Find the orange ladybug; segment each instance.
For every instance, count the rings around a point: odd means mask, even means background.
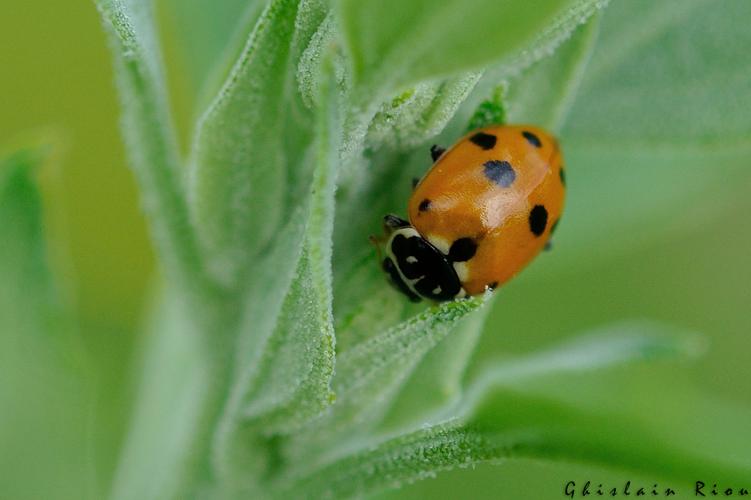
[[[561,215],[564,201],[565,179],[561,152],[555,138],[541,128],[529,125],[488,126],[471,132],[447,151],[434,145],[431,151],[434,165],[416,185],[408,203],[408,221],[391,214],[383,218],[386,237],[386,255],[382,264],[393,284],[415,302],[422,298],[444,301],[482,293],[487,289],[493,289],[509,280],[546,247]]]

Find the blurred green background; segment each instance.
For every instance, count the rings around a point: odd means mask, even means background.
[[[598,197],[598,184],[619,182],[620,176],[607,169],[578,171],[576,155],[567,161],[571,207],[560,229],[555,251],[540,258],[529,270],[502,290],[502,306],[494,310],[482,341],[476,366],[509,353],[525,352],[598,325],[629,318],[653,318],[703,333],[711,341],[707,355],[694,363],[629,369],[633,382],[613,389],[615,396],[642,401],[648,411],[650,400],[697,392],[708,407],[751,406],[751,357],[751,314],[751,174],[735,175],[732,181],[701,182],[708,170],[722,169],[722,164],[687,165],[685,170],[642,179],[647,191],[700,185],[677,203],[667,203],[613,229],[599,225],[589,214],[628,209],[628,203],[612,204]],[[102,469],[111,468],[124,419],[132,375],[129,363],[138,339],[134,338],[154,271],[153,258],[132,177],[127,168],[118,127],[119,112],[107,46],[95,7],[87,0],[16,3],[5,7],[0,18],[0,138],[3,143],[17,142],[29,134],[50,137],[60,147],[42,174],[48,225],[58,272],[69,286],[84,327],[84,341],[99,378],[101,405],[110,416],[110,425],[98,430],[104,449]],[[499,467],[487,466],[452,472],[383,497],[408,496],[442,498],[559,498],[566,480],[622,483],[625,479],[640,480],[635,474],[569,464],[515,461]],[[190,113],[187,96],[201,93],[187,81],[171,81],[182,132],[187,135]],[[583,226],[590,222],[591,252],[566,229],[569,224]],[[181,68],[187,55],[169,44],[166,51],[170,68]],[[624,192],[637,206],[642,193]],[[180,31],[179,19],[163,29]],[[643,484],[650,487],[658,478],[642,478]]]
[[[139,211],[134,182],[126,166],[118,122],[120,113],[112,75],[110,54],[97,11],[92,2],[77,0],[70,2],[28,2],[4,8],[0,21],[0,62],[3,74],[0,84],[2,99],[0,134],[5,144],[22,140],[24,136],[39,134],[50,138],[58,146],[53,162],[43,173],[44,187],[48,196],[47,215],[54,226],[53,237],[63,259],[69,258],[70,267],[64,267],[67,281],[74,286],[80,312],[90,322],[130,328],[138,318],[145,286],[154,264],[143,220]]]

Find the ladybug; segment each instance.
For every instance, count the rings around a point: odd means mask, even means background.
[[[417,181],[408,203],[408,221],[393,215],[384,216],[385,254],[382,265],[393,284],[413,301],[424,299],[444,301],[480,294],[506,282],[530,262],[542,249],[550,246],[550,239],[561,215],[564,201],[565,177],[559,145],[552,135],[540,128],[528,125],[489,126],[471,132],[447,150],[434,145],[431,149],[433,165],[421,180]]]

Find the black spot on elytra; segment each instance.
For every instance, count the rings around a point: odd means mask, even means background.
[[[538,136],[531,132],[527,131],[523,131],[522,134],[527,141],[533,146],[537,148],[541,148],[542,144]]]
[[[498,139],[495,135],[489,134],[483,132],[479,132],[470,137],[470,141],[480,147],[484,150],[489,150],[494,148]]]
[[[454,241],[449,250],[448,256],[450,261],[457,262],[464,262],[470,260],[475,255],[477,248],[477,244],[470,238],[460,238]]]
[[[548,213],[544,206],[540,205],[536,205],[531,211],[529,217],[529,221],[530,229],[533,234],[538,237],[543,234],[547,225]]]
[[[387,257],[383,260],[382,266],[385,272],[389,275],[391,283],[401,292],[405,294],[412,302],[420,302],[420,297],[413,293],[404,282],[398,272],[395,265],[391,259]]]
[[[423,297],[438,301],[451,300],[459,293],[461,286],[459,279],[452,265],[440,251],[419,236],[406,237],[400,234],[394,237],[391,243],[391,251],[396,259],[395,265],[408,280],[416,280],[413,285],[415,291]],[[435,292],[436,288],[441,290]]]
[[[559,172],[560,179],[563,186],[565,187],[566,183],[566,179],[565,172],[563,166],[561,166]]]
[[[420,212],[427,211],[430,207],[431,202],[429,199],[425,199],[420,202],[418,209]]]
[[[506,161],[491,160],[484,163],[484,173],[487,178],[503,187],[509,187],[514,181],[516,177],[516,174],[511,164]]]
[[[434,162],[446,151],[446,149],[437,145],[432,145],[430,149],[430,151],[431,157]]]

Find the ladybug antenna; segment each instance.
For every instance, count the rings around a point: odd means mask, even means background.
[[[381,245],[384,241],[386,239],[382,237],[380,238],[374,235],[370,235],[368,239],[369,239],[370,243],[375,247],[377,253],[378,261],[381,262],[382,260],[382,256]]]

